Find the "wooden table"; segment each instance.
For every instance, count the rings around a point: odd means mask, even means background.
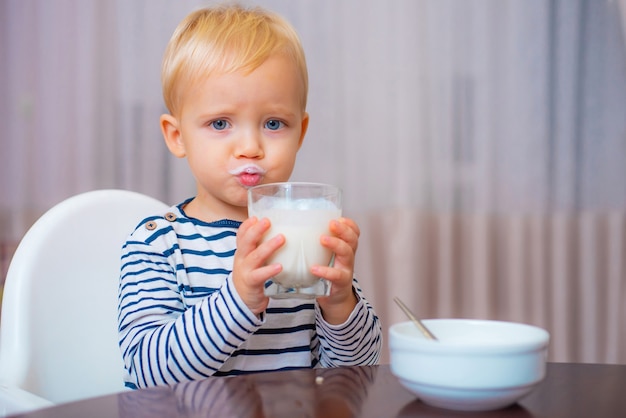
[[[602,365],[559,363],[549,363],[547,377],[538,388],[514,406],[497,411],[473,413],[449,411],[425,405],[402,387],[392,374],[388,365],[264,373],[236,377],[214,378],[172,386],[133,391],[65,404],[19,416],[31,418],[114,417],[124,418],[137,417],[155,418],[200,417],[240,418],[309,417],[332,418],[365,417],[379,418],[394,417],[546,417],[589,418],[626,417],[626,365]]]

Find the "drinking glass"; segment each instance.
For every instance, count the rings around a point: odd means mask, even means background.
[[[340,217],[342,213],[342,193],[340,188],[329,184],[313,183],[287,182],[266,184],[253,187],[248,190],[248,214],[260,218],[268,218],[272,225],[264,237],[264,241],[282,233],[286,239],[283,246],[276,251],[268,262],[282,264],[283,270],[265,283],[265,294],[274,298],[287,298],[291,297],[312,298],[329,295],[331,283],[310,273],[311,265],[332,265],[334,261],[334,254],[320,244],[320,236],[329,234],[329,222]]]

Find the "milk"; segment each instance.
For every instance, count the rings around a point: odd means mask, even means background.
[[[341,210],[336,208],[330,201],[326,208],[298,209],[269,208],[248,213],[259,218],[267,217],[271,222],[271,227],[264,237],[268,239],[282,233],[286,240],[283,246],[275,252],[269,263],[281,263],[283,271],[274,277],[274,281],[285,287],[308,287],[313,285],[320,279],[309,272],[312,265],[330,265],[333,255],[331,251],[323,247],[320,243],[320,236],[330,234],[328,229],[330,221],[341,217]]]
[[[285,238],[285,243],[273,254],[267,263],[279,263],[283,266],[281,273],[265,282],[264,293],[273,298],[312,298],[330,295],[331,283],[310,273],[312,265],[332,265],[334,258],[332,252],[324,248],[320,243],[321,235],[330,235],[329,226],[331,220],[339,218],[341,214],[342,191],[337,186],[317,183],[301,183],[285,182],[259,185],[248,189],[248,215],[260,218],[268,218],[272,224],[263,239],[268,240],[281,233]]]

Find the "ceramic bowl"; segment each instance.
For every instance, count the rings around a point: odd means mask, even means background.
[[[426,339],[413,322],[407,321],[390,326],[389,338],[391,371],[400,380],[401,384],[416,395],[426,404],[447,409],[467,411],[483,411],[503,408],[515,403],[534,389],[545,378],[549,333],[543,329],[526,324],[498,321],[462,319],[427,319],[422,321],[439,340],[435,341]]]

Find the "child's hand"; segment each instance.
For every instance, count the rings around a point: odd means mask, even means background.
[[[345,322],[356,305],[357,299],[353,291],[352,283],[355,258],[360,232],[358,225],[352,220],[347,218],[342,218],[331,221],[329,227],[331,236],[322,236],[320,240],[322,245],[334,252],[335,256],[333,267],[316,265],[311,270],[316,276],[324,278],[332,282],[330,295],[326,297],[321,297],[317,299],[325,320],[331,324],[340,324]]]
[[[233,269],[233,279],[236,290],[244,302],[254,314],[258,315],[266,309],[270,299],[264,293],[264,283],[269,279],[279,273],[282,269],[281,264],[273,264],[265,265],[269,257],[284,244],[285,240],[284,236],[280,234],[261,244],[263,235],[270,228],[270,221],[266,218],[259,220],[255,217],[251,217],[240,225],[237,235],[237,248],[234,256]]]

